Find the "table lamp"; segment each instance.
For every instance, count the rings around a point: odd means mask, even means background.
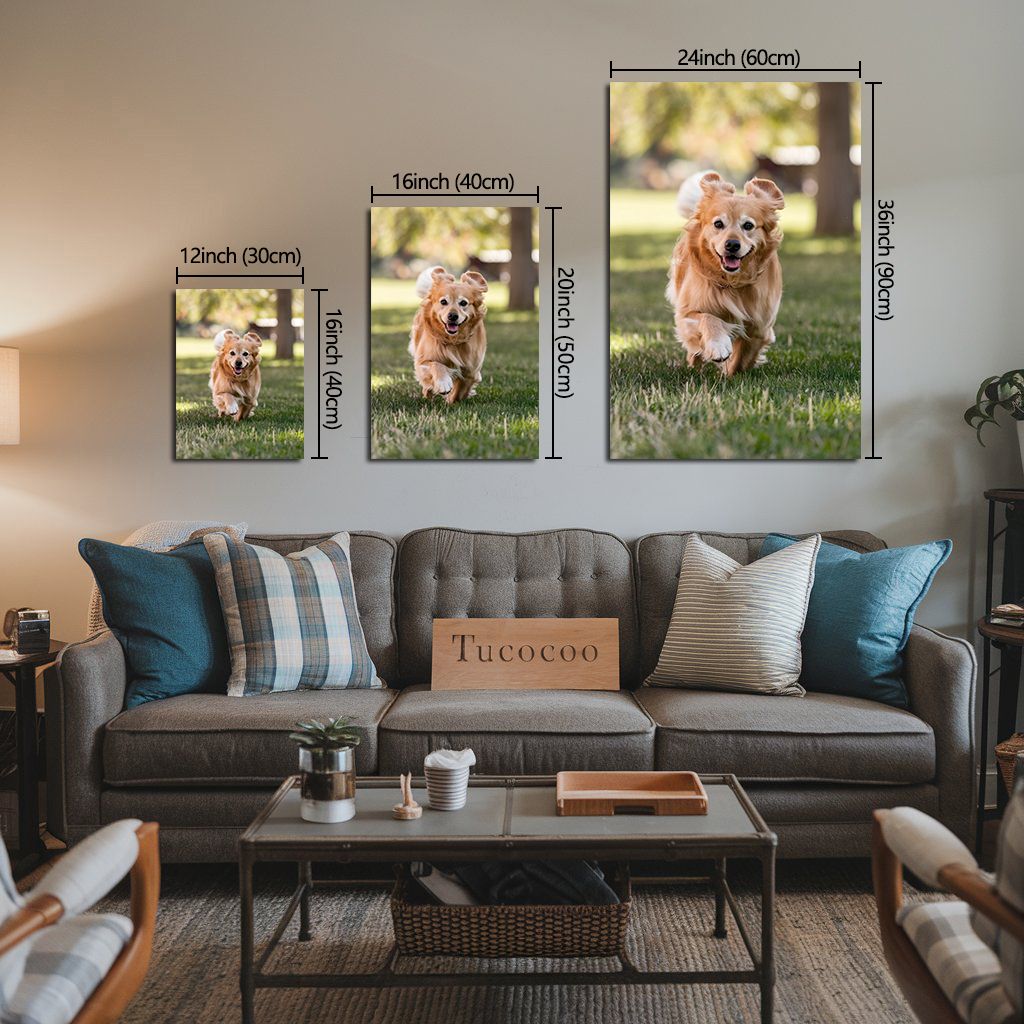
[[[0,445],[16,444],[20,443],[19,359],[19,350],[0,346]]]

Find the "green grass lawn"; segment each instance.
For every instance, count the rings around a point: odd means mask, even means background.
[[[252,417],[239,423],[227,418],[217,420],[208,383],[214,353],[212,339],[176,338],[176,414],[175,451],[177,459],[302,459],[304,455],[303,345],[295,345],[295,359],[290,361],[276,360],[273,342],[263,343],[261,359],[262,386],[258,405]]]
[[[371,456],[376,459],[534,459],[538,457],[539,435],[538,390],[538,313],[506,312],[507,289],[499,283],[491,284],[487,299],[487,354],[476,396],[448,406],[440,396],[423,400],[408,349],[410,328],[418,303],[414,282],[375,278],[371,285]]]
[[[784,293],[767,364],[727,381],[714,366],[695,371],[686,366],[685,352],[675,339],[672,311],[664,296],[669,260],[681,226],[672,193],[612,189],[610,219],[610,455],[620,459],[854,459],[860,456],[860,250],[856,240],[812,238],[813,206],[804,196],[788,197],[782,221],[785,237],[781,250]]]

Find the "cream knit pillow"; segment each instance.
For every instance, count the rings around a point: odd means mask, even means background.
[[[744,566],[706,544],[695,534],[689,536],[684,549],[676,597],[668,630],[655,670],[646,681],[647,685],[701,688],[802,696],[805,691],[797,682],[801,671],[801,639],[821,536],[815,535]]]

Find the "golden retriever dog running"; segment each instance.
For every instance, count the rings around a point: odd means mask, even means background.
[[[413,359],[415,375],[425,399],[441,394],[450,405],[473,395],[479,382],[487,347],[485,327],[487,281],[479,272],[467,271],[458,281],[440,265],[421,272],[417,282],[417,293],[422,300],[411,327],[409,351]]]
[[[241,337],[231,329],[224,329],[216,335],[214,342],[216,353],[211,369],[209,383],[214,407],[218,418],[226,416],[233,418],[236,422],[251,417],[257,405],[261,387],[260,350],[263,341],[256,333],[250,332]]]
[[[778,251],[783,236],[777,218],[785,204],[782,192],[772,181],[756,177],[747,182],[742,194],[712,171],[692,176],[679,189],[678,208],[687,221],[673,253],[666,296],[674,309],[677,338],[686,350],[688,366],[699,369],[705,362],[715,363],[729,377],[766,362],[766,349],[775,341],[774,326],[782,297],[782,274]]]

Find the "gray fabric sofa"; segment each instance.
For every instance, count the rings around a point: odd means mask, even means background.
[[[793,698],[640,687],[657,659],[672,609],[685,533],[648,535],[629,546],[614,535],[582,529],[510,535],[437,528],[412,532],[398,543],[375,533],[353,533],[351,551],[357,599],[370,652],[388,689],[309,691],[245,699],[212,694],[178,696],[124,711],[125,664],[120,643],[107,631],[68,647],[45,677],[48,723],[48,823],[51,832],[73,844],[107,822],[131,816],[160,822],[162,856],[167,862],[234,860],[237,838],[281,779],[295,770],[296,753],[286,734],[295,719],[346,714],[363,726],[365,738],[357,753],[357,772],[366,775],[418,770],[427,751],[440,745],[474,747],[480,774],[549,774],[561,769],[654,768],[736,773],[779,836],[781,854],[798,857],[867,855],[873,808],[912,805],[941,820],[966,841],[971,836],[973,810],[975,657],[970,645],[916,625],[906,652],[905,677],[912,702],[909,712],[858,699],[821,694]],[[430,691],[430,650],[434,617],[609,616],[620,620],[621,690],[617,691]],[[756,557],[763,536],[701,533],[705,541],[744,563]],[[250,541],[289,553],[318,541],[324,536],[249,536]],[[885,546],[870,533],[824,533],[830,540],[864,552]]]

